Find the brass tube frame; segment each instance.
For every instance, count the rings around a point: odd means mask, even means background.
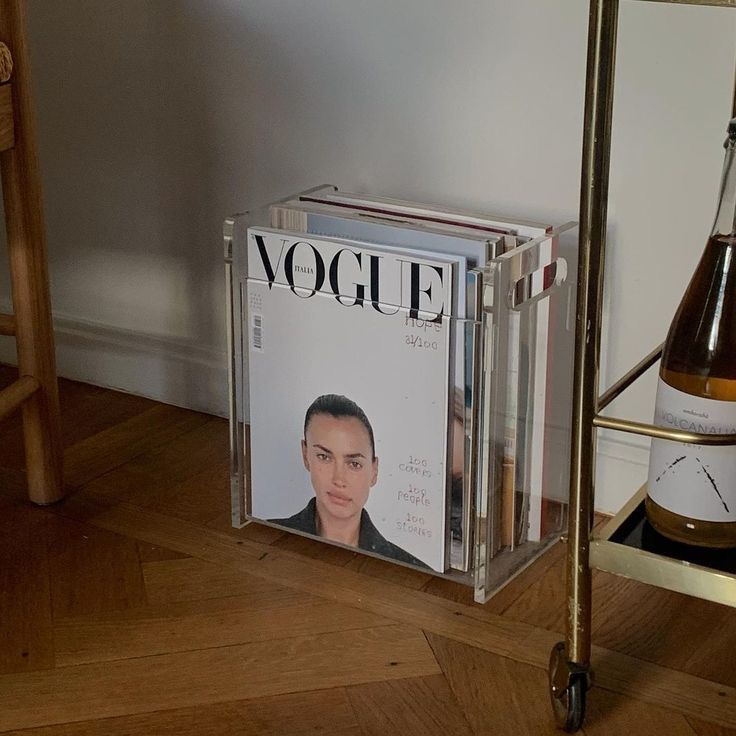
[[[589,565],[590,535],[593,511],[594,465],[596,440],[593,422],[597,410],[604,256],[606,232],[613,92],[619,0],[590,0],[586,85],[581,177],[580,236],[573,392],[572,435],[567,562],[567,591],[568,611],[566,631],[566,654],[571,663],[587,668],[590,662],[591,644],[591,571]]]
[[[650,424],[612,417],[604,417],[597,415],[594,419],[594,427],[602,428],[683,443],[711,446],[725,446],[736,445],[736,434],[707,434],[677,430],[673,430]]]
[[[698,433],[678,432],[628,420],[601,417],[598,413],[654,363],[661,353],[661,348],[656,349],[599,398],[598,393],[602,309],[613,98],[619,1],[615,0],[590,0],[581,183],[579,265],[573,391],[571,461],[567,563],[567,586],[568,614],[566,632],[566,653],[570,664],[588,667],[590,662],[592,605],[591,598],[590,540],[593,510],[596,445],[596,428],[602,427],[678,441],[717,445],[735,444],[736,435],[703,435]],[[736,7],[736,0],[641,0],[707,6]],[[735,77],[732,110],[736,118],[736,81]]]

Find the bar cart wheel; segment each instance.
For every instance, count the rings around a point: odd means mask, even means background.
[[[586,695],[590,682],[588,672],[582,668],[577,667],[568,661],[564,642],[558,642],[551,651],[548,673],[550,698],[555,719],[558,727],[569,733],[577,732],[582,726],[585,717]]]

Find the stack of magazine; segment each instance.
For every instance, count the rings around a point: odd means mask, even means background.
[[[550,420],[553,345],[557,331],[553,294],[566,280],[567,270],[557,251],[559,231],[549,225],[338,191],[334,186],[320,186],[274,203],[258,215],[235,217],[226,224],[231,326],[233,494],[234,524],[255,520],[439,574],[466,575],[515,550],[535,550],[559,533],[565,520],[565,494]]]

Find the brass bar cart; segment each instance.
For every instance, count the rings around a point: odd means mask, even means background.
[[[648,424],[602,416],[601,411],[659,359],[662,347],[657,348],[603,394],[598,393],[612,115],[619,0],[590,0],[581,184],[580,231],[572,419],[571,463],[567,552],[567,609],[566,639],[551,650],[549,669],[549,691],[557,725],[569,732],[577,731],[584,721],[586,693],[591,684],[591,570],[596,568],[668,589],[736,607],[736,554],[718,555],[674,544],[666,545],[648,535],[642,507],[646,489],[642,488],[606,526],[592,537],[594,501],[594,466],[597,427],[690,443],[718,445],[736,445],[736,435],[708,435],[670,431]],[[647,0],[658,2],[736,8],[736,0]]]

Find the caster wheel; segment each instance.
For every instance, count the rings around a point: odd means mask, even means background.
[[[576,733],[582,726],[585,715],[586,689],[583,677],[579,676],[573,679],[568,687],[559,698],[552,695],[551,701],[556,722],[559,727],[568,733]]]
[[[567,665],[563,643],[558,643],[552,650],[549,669],[550,697],[552,708],[557,726],[568,733],[574,733],[581,728],[585,717],[586,695],[588,684],[588,679],[585,672],[569,672]]]

